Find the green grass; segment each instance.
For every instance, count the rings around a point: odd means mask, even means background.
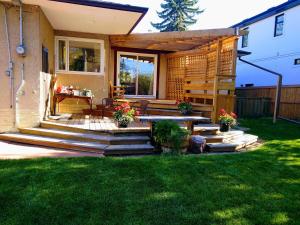
[[[99,158],[44,159],[0,161],[0,225],[15,224],[25,225],[38,224],[44,225],[51,224],[73,225],[106,224],[135,225],[154,224],[257,224],[300,224],[300,126],[291,124],[281,121],[274,126],[269,118],[256,120],[242,120],[241,124],[251,128],[250,133],[257,134],[267,142],[257,150],[241,154],[173,157],[159,156],[135,158]]]

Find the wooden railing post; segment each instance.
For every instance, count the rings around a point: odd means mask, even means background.
[[[218,100],[218,83],[220,71],[221,52],[222,48],[222,41],[219,40],[217,43],[216,54],[216,59],[215,72],[213,96],[213,107],[212,118],[212,122],[215,123],[217,122],[217,112],[218,106],[217,108]]]

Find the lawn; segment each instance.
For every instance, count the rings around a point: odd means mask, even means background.
[[[259,224],[300,224],[300,126],[281,121],[276,125],[272,125],[271,119],[241,120],[242,125],[251,128],[250,133],[256,134],[265,140],[265,144],[256,151],[238,154],[224,155],[188,156],[176,157],[158,156],[131,158],[83,158],[22,160],[0,161],[0,225],[17,224],[24,225],[39,224],[43,225],[52,224],[72,225],[107,224],[133,225],[156,224]]]

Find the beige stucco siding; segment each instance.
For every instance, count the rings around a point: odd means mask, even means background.
[[[104,75],[87,75],[69,74],[65,74],[57,73],[57,82],[56,86],[61,85],[67,86],[71,85],[76,88],[84,89],[84,88],[92,90],[94,96],[93,105],[100,104],[103,98],[108,97],[108,93],[109,85],[108,87],[109,80],[108,76],[109,72],[109,56],[110,54],[109,39],[108,35],[84,33],[65,31],[55,31],[55,36],[62,36],[82,38],[95,39],[104,40],[104,51],[105,56],[104,59],[105,63],[104,70]],[[59,112],[66,113],[82,113],[82,109],[88,109],[89,107],[84,100],[69,99],[65,99],[59,106]]]
[[[48,73],[46,73],[42,72],[42,61],[40,64],[40,120],[42,120],[44,116],[49,115],[50,105],[50,97],[49,93],[51,76],[54,74],[54,31],[50,23],[46,17],[42,10],[40,10],[39,14],[40,36],[40,43],[39,48],[40,46],[39,52],[40,56],[39,56],[42,60],[42,47],[47,48],[48,52],[48,63],[49,69]],[[47,107],[47,111],[45,115],[45,112],[45,111]]]
[[[19,44],[19,8],[13,6],[8,9],[8,23],[12,57],[14,64],[13,77],[14,75],[14,101],[11,109],[9,78],[4,74],[8,67],[8,60],[7,45],[5,35],[4,16],[2,7],[1,10],[1,16],[0,29],[1,33],[0,42],[0,56],[0,68],[1,78],[0,87],[1,93],[0,97],[1,107],[0,121],[7,121],[0,127],[0,131],[14,130],[15,126],[22,127],[39,125],[38,124],[40,120],[39,111],[40,101],[39,97],[40,91],[39,89],[40,85],[39,73],[41,62],[39,51],[39,11],[40,11],[39,7],[34,6],[24,5],[24,41],[26,48],[26,57],[19,56],[16,52],[16,48]],[[24,69],[25,83],[23,88],[17,96],[17,90],[21,83],[21,69],[24,62]],[[17,115],[15,118],[15,110]]]

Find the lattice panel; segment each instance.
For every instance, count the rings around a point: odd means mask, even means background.
[[[217,114],[216,110],[220,108],[218,105],[222,105],[230,103],[229,108],[233,108],[233,104],[232,100],[235,87],[235,63],[236,39],[232,38],[230,39],[226,39],[221,42],[214,42],[207,46],[193,50],[169,54],[167,58],[167,98],[172,100],[177,99],[188,99],[195,103],[204,104],[213,108],[212,115],[213,121],[217,119]]]
[[[227,76],[232,76],[234,73],[233,68],[234,70],[233,65],[234,65],[232,61],[236,59],[233,59],[234,43],[232,42],[226,42],[228,43],[223,43],[222,47],[220,65],[220,75]]]
[[[175,100],[183,100],[184,96],[183,86],[184,82],[185,72],[185,63],[186,65],[185,57],[180,56],[178,57],[168,58],[167,63],[167,99]]]

